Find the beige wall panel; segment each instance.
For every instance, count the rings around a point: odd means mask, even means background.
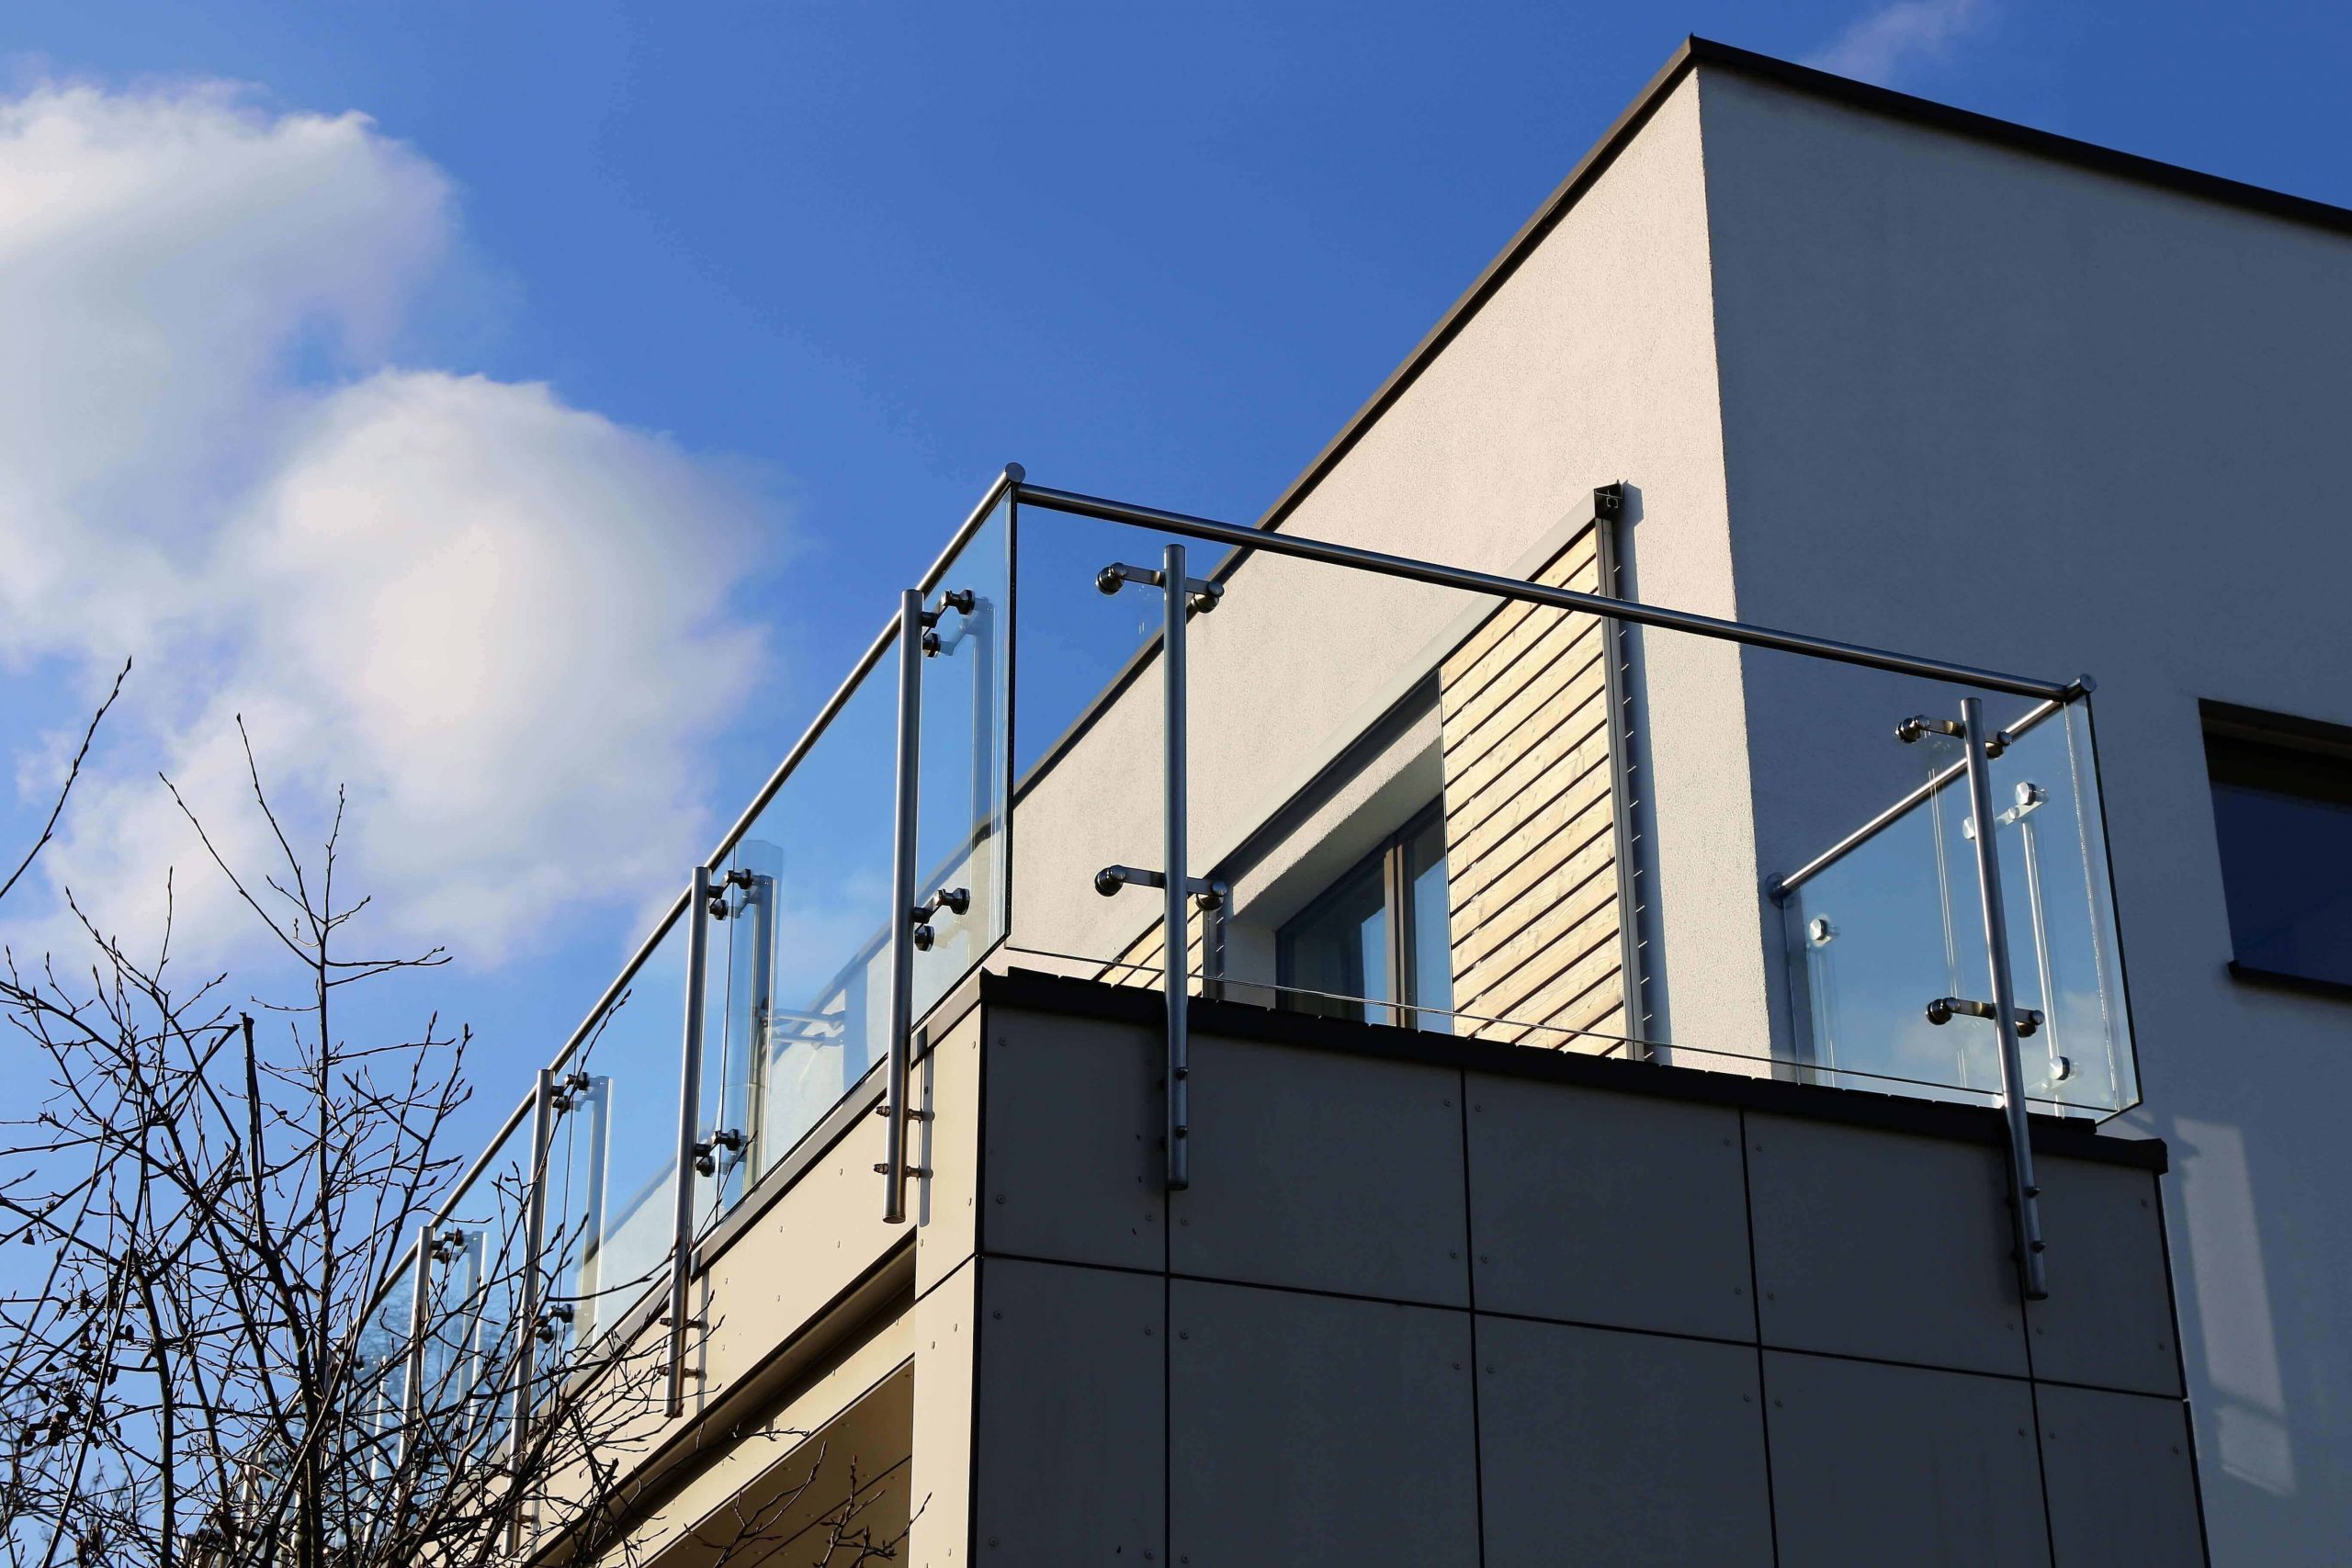
[[[915,1507],[906,1558],[911,1568],[971,1568],[971,1475],[974,1449],[974,1392],[978,1377],[978,1259],[974,1258],[918,1299],[914,1310],[913,1453],[910,1483]]]
[[[979,1178],[981,1010],[974,1008],[927,1051],[915,1071],[912,1099],[929,1118],[910,1127],[910,1158],[916,1167],[932,1171],[931,1178],[910,1184],[910,1213],[916,1228],[917,1291],[927,1290],[975,1251]]]
[[[863,1118],[706,1269],[696,1298],[711,1325],[702,1359],[707,1376],[691,1388],[690,1411],[722,1393],[774,1346],[823,1308],[907,1238],[906,1227],[883,1223],[881,1180],[873,1168],[883,1159],[885,1129],[880,1118]],[[910,1182],[910,1200],[921,1201],[922,1182]]]

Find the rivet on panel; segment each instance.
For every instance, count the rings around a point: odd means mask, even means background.
[[[1001,1310],[994,1310],[991,1314],[992,1319],[998,1320],[1001,1320],[1003,1314]]]

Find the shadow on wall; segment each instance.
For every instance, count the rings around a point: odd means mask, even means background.
[[[2181,1117],[2166,1135],[2177,1161],[2175,1181],[2191,1261],[2194,1330],[2216,1400],[2202,1413],[2211,1446],[2206,1459],[2232,1478],[2283,1497],[2297,1491],[2293,1449],[2244,1133],[2235,1127]]]

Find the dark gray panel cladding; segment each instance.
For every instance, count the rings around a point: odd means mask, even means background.
[[[989,1020],[982,1062],[986,1097],[982,1244],[988,1251],[1157,1270],[1165,1263],[1163,1166],[1159,1146],[1161,1046],[1157,1033],[1141,1028],[1047,1015],[1022,1015],[1015,1029]]]
[[[1170,1288],[1170,1547],[1178,1564],[1410,1563],[1416,1568],[1476,1568],[1479,1559],[1469,1314],[1460,1312],[1178,1280]]]
[[[1143,1561],[1163,1542],[1165,1378],[1164,1285],[1156,1276],[1005,1259],[985,1260],[979,1280],[980,1352],[976,1415],[978,1482],[975,1513],[978,1562],[985,1568],[1029,1568],[1041,1564]],[[1039,1375],[1046,1368],[1069,1369],[1076,1375]]]
[[[2039,1170],[2045,1235],[2050,1239],[2051,1298],[2027,1307],[2036,1377],[2179,1398],[2183,1394],[2155,1176],[2151,1173],[2075,1160],[2044,1157]]]
[[[2022,1568],[2050,1562],[2029,1384],[2009,1379],[1767,1351],[1764,1374],[1781,1568],[1879,1568],[1898,1563],[1926,1568]]]
[[[1480,1455],[1486,1568],[1702,1563],[1714,1568],[1770,1567],[1773,1547],[1757,1355],[1749,1347],[1482,1316],[1478,1325]]]
[[[1561,1320],[1611,1324],[1746,1340],[1754,1337],[1739,1112],[1732,1110],[1471,1075],[1467,1078],[1472,1243],[1477,1305],[1483,1310]]]
[[[2192,1568],[2203,1562],[2186,1408],[2178,1400],[2044,1385],[2037,1391],[2045,1479],[2059,1568]]]
[[[1451,1069],[1381,1061],[1352,1062],[1337,1073],[1328,1056],[1250,1043],[1195,1035],[1192,1043],[1193,1186],[1170,1200],[1171,1267],[1179,1273],[1453,1305],[1468,1302],[1460,1074]]]
[[[2001,1156],[1991,1148],[1751,1112],[1747,1119],[1751,1208],[1762,1337],[1767,1345],[2023,1376],[2028,1369]]]

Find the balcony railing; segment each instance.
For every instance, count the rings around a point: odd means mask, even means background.
[[[513,1450],[541,1401],[598,1345],[667,1316],[666,1404],[684,1405],[690,1282],[706,1237],[877,1074],[890,1136],[874,1201],[905,1218],[909,1047],[920,1020],[984,961],[1158,986],[1167,996],[1166,1179],[1188,1179],[1187,1024],[1195,995],[1328,1011],[1494,1040],[2000,1106],[2007,1113],[2021,1292],[2046,1291],[2027,1110],[2100,1118],[2137,1099],[2085,681],[2034,680],[1658,608],[1626,596],[1622,493],[1609,491],[1512,571],[1466,570],[1031,486],[1014,467],[995,482],[796,745],[429,1223],[360,1330],[386,1461],[419,1422],[460,1423],[462,1452]],[[1419,789],[1443,800],[1446,917],[1387,938],[1389,985],[1340,997],[1271,963],[1271,925],[1315,875],[1325,826]],[[1402,995],[1404,966],[1444,976],[1451,995]]]

